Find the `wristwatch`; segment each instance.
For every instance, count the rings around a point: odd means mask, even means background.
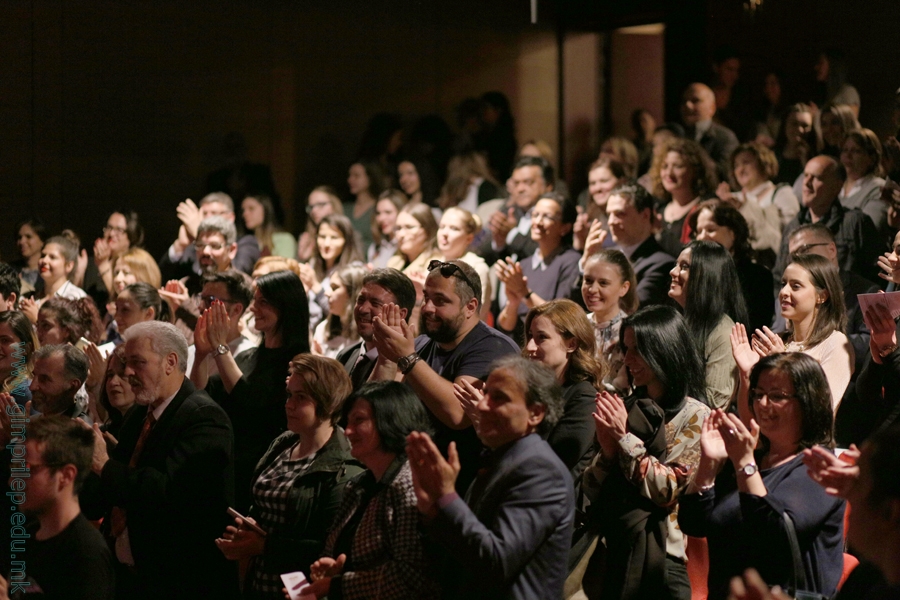
[[[749,477],[753,475],[759,471],[758,466],[752,462],[739,469],[745,476]]]
[[[215,354],[220,355],[224,355],[230,352],[230,348],[226,345],[225,344],[221,344],[217,346],[215,350]]]
[[[415,352],[407,356],[400,358],[397,363],[399,369],[403,375],[407,375],[412,369],[416,363],[420,360],[420,356]]]

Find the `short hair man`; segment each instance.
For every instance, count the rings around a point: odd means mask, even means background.
[[[245,273],[231,269],[210,274],[204,277],[203,287],[200,295],[199,310],[205,310],[211,308],[215,302],[222,302],[230,321],[227,348],[213,347],[212,352],[221,354],[230,353],[235,356],[258,345],[241,332],[241,318],[253,299],[252,281]],[[205,389],[209,377],[218,373],[218,368],[212,354],[207,354],[196,361],[196,344],[189,345],[186,373],[198,389]]]
[[[784,228],[779,255],[772,273],[777,283],[789,261],[789,240],[791,233],[802,225],[821,222],[832,232],[836,246],[838,263],[841,269],[854,272],[872,281],[878,280],[877,258],[887,249],[870,217],[858,210],[844,208],[837,198],[846,176],[843,166],[831,156],[819,155],[809,160],[804,168],[801,210]]]
[[[455,440],[464,470],[457,482],[463,492],[474,476],[480,447],[470,421],[454,393],[454,384],[462,385],[466,383],[479,387],[488,374],[490,362],[499,357],[520,352],[519,347],[508,337],[483,323],[480,318],[481,283],[476,271],[464,261],[455,260],[447,262],[432,261],[424,285],[419,332],[417,339],[400,315],[400,308],[386,305],[381,316],[374,319],[375,341],[379,354],[372,380],[394,379],[399,373],[417,394],[431,414],[436,428],[435,441],[443,452]]]
[[[507,356],[493,363],[477,409],[480,416],[478,435],[484,445],[492,451],[464,501],[454,488],[461,462],[452,448],[446,461],[425,432],[409,435],[407,447],[419,509],[430,520],[426,531],[445,548],[454,565],[452,579],[442,582],[449,598],[561,598],[563,593],[574,514],[574,495],[571,478],[566,467],[539,434],[553,427],[563,413],[564,401],[552,371],[545,366],[520,356]]]
[[[699,143],[717,165],[717,169],[720,180],[727,180],[731,172],[730,163],[732,154],[739,145],[737,137],[730,129],[714,122],[713,117],[716,112],[716,99],[713,90],[703,83],[691,83],[683,93],[681,109],[682,119],[686,129],[686,137]]]
[[[515,165],[510,179],[511,193],[505,211],[499,211],[492,215],[487,227],[492,234],[482,243],[478,253],[489,264],[493,264],[498,260],[514,255],[520,258],[533,254],[537,246],[530,236],[531,222],[531,211],[541,195],[552,191],[555,181],[553,168],[548,161],[540,157],[522,157]]]
[[[398,306],[401,318],[408,323],[414,308],[416,297],[415,287],[409,277],[396,269],[384,268],[375,270],[363,277],[363,284],[354,306],[354,318],[361,341],[338,353],[336,359],[343,364],[350,376],[354,390],[358,390],[369,378],[375,366],[378,356],[378,349],[374,341],[374,317],[381,317],[384,306],[391,304]]]
[[[630,183],[615,188],[611,193],[607,203],[608,224],[613,240],[632,263],[637,281],[636,291],[641,306],[667,302],[670,279],[669,272],[674,265],[676,259],[663,251],[653,234],[655,223],[655,207],[653,197],[640,185]],[[599,227],[594,227],[589,235],[585,245],[584,256],[588,256],[602,247],[605,237]]]
[[[121,426],[118,444],[109,456],[99,426],[94,428],[95,443],[92,469],[102,480],[94,500],[114,509],[111,522],[120,524],[117,533],[116,556],[122,564],[133,565],[135,596],[141,598],[236,597],[236,572],[213,543],[230,521],[225,513],[233,499],[233,433],[227,414],[203,391],[197,390],[184,374],[188,347],[183,335],[172,324],[155,321],[132,325],[124,335],[125,372],[134,392],[136,405]]]
[[[200,224],[203,220],[216,216],[221,217],[233,224],[235,220],[234,205],[231,197],[221,192],[214,192],[203,197],[198,206],[189,199],[178,204],[177,213],[181,223],[177,238],[159,262],[163,276],[163,280],[180,279],[191,274],[200,275],[203,271],[198,254],[193,245],[197,240]],[[234,268],[249,274],[260,255],[257,241],[253,235],[245,235],[236,241],[237,249],[231,260]]]
[[[0,262],[0,311],[16,310],[18,301],[21,296],[21,282],[17,270],[7,263]]]
[[[75,397],[87,378],[89,365],[86,355],[79,349],[67,344],[44,346],[36,351],[33,357],[34,363],[32,379],[30,387],[34,409],[45,415],[60,415],[70,418],[82,418],[90,423],[90,418],[81,403]]]
[[[110,599],[115,597],[115,573],[110,551],[100,532],[81,514],[78,495],[90,470],[94,441],[93,432],[82,424],[60,415],[34,417],[25,428],[23,460],[12,460],[14,465],[22,463],[21,469],[14,469],[11,485],[20,512],[12,512],[10,521],[13,530],[22,530],[11,548],[14,559],[20,551],[22,560],[13,561],[9,591],[2,585],[2,597],[41,592],[45,598]],[[36,519],[28,528],[24,527],[27,518]],[[15,471],[27,471],[26,477],[18,477]]]

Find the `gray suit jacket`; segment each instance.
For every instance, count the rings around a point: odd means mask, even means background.
[[[444,584],[448,597],[471,598],[562,599],[573,526],[574,504],[573,484],[568,470],[545,441],[536,434],[530,434],[493,453],[469,489],[466,502],[458,498],[443,508],[429,527],[429,532],[447,551],[454,564]]]

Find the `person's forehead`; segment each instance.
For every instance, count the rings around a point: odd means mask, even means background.
[[[128,340],[125,344],[125,353],[126,357],[136,355],[145,356],[152,353],[151,342],[147,337],[136,337]]]
[[[440,269],[436,269],[428,273],[425,284],[425,288],[432,294],[439,293],[452,298],[458,298],[455,292],[455,274],[449,277],[445,277],[440,273]]]
[[[385,302],[396,302],[396,295],[383,286],[371,282],[364,285],[361,291],[361,295],[372,298],[381,300]]]
[[[201,242],[208,243],[219,243],[224,244],[225,240],[224,236],[220,233],[216,232],[206,232],[199,236]]]
[[[113,213],[109,218],[107,224],[113,226],[126,227],[127,223],[125,216],[120,213]]]
[[[486,382],[486,386],[496,394],[499,391],[511,401],[518,401],[525,402],[524,387],[522,383],[509,369],[500,368],[494,370],[490,373]]]
[[[39,358],[35,360],[33,370],[36,373],[52,376],[62,371],[64,360],[61,353],[56,352],[50,355]]]
[[[513,178],[521,180],[527,179],[542,178],[542,171],[540,167],[536,165],[528,165],[526,166],[520,167],[513,172]]]
[[[611,195],[607,201],[607,207],[609,211],[623,211],[627,212],[629,208],[633,208],[633,203],[622,196],[616,195]]]
[[[220,298],[227,297],[227,286],[221,282],[207,282],[203,284],[202,293],[204,296],[208,295],[212,295]]]
[[[828,243],[829,240],[821,236],[817,235],[811,231],[806,230],[795,233],[789,240],[789,246],[792,248],[815,243]]]
[[[226,214],[230,212],[227,207],[223,204],[219,202],[214,201],[203,204],[200,208],[202,214],[211,215],[222,215]]]

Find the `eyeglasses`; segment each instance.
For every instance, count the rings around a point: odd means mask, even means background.
[[[104,234],[116,233],[117,234],[122,235],[127,233],[127,229],[119,227],[109,226],[104,226],[103,229]]]
[[[796,397],[794,394],[789,394],[785,392],[775,390],[771,391],[767,391],[759,389],[751,389],[749,395],[751,402],[760,402],[764,396],[766,397],[769,403],[776,404],[781,404]]]
[[[552,223],[559,222],[561,219],[561,217],[547,213],[532,213],[532,221],[548,221]]]
[[[822,242],[818,243],[805,244],[797,248],[792,254],[796,255],[800,255],[807,254],[812,248],[820,246],[826,246],[830,244],[827,242]]]
[[[440,268],[440,274],[445,278],[449,278],[457,274],[475,293],[476,289],[472,282],[459,266],[453,263],[445,262],[435,259],[430,262],[428,266],[428,271],[430,272],[436,269]]]
[[[329,205],[329,202],[319,202],[310,204],[306,207],[306,211],[309,215],[313,210],[320,209]]]
[[[194,246],[197,252],[202,252],[208,247],[213,251],[220,251],[224,246],[224,244],[218,243],[206,243],[198,242],[194,244]]]

